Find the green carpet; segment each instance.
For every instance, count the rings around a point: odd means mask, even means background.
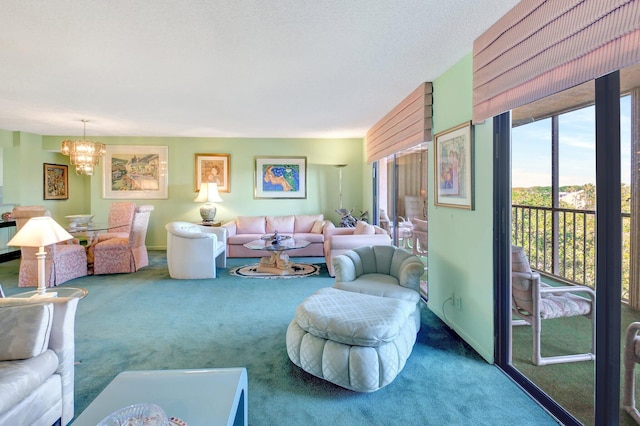
[[[285,333],[297,305],[316,290],[333,284],[322,259],[303,259],[309,263],[323,264],[319,275],[298,279],[267,280],[232,277],[223,269],[216,280],[172,280],[168,275],[164,251],[150,252],[151,265],[134,274],[82,277],[64,285],[87,288],[89,295],[80,302],[76,319],[76,416],[80,413],[117,374],[124,370],[232,367],[247,367],[249,381],[248,400],[250,425],[550,425],[557,424],[551,417],[493,365],[488,364],[423,305],[422,324],[414,349],[403,370],[393,383],[374,393],[363,394],[349,391],[309,375],[290,362],[286,353]],[[0,264],[0,282],[8,296],[25,290],[16,287],[18,260]],[[229,268],[251,263],[257,259],[229,259]]]

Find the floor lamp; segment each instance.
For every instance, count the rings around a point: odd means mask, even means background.
[[[53,292],[47,293],[45,282],[45,263],[46,253],[43,247],[74,238],[55,221],[51,217],[44,216],[30,218],[26,223],[7,244],[8,246],[25,247],[36,247],[39,249],[36,255],[38,263],[38,284],[35,297],[55,297],[57,293]]]
[[[339,199],[340,203],[339,206],[341,210],[343,207],[343,201],[342,182],[342,169],[348,165],[346,164],[339,164],[334,166],[339,169]]]

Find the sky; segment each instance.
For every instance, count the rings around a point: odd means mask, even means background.
[[[595,184],[595,108],[592,106],[561,115],[559,119],[559,186]],[[512,129],[512,187],[551,186],[551,119],[545,119]],[[626,96],[621,99],[621,181],[627,184],[630,182],[630,97]]]

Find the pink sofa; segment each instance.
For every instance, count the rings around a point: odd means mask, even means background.
[[[311,241],[310,245],[302,249],[289,250],[286,254],[293,257],[315,256],[320,257],[324,256],[323,246],[324,236],[322,232],[325,222],[322,214],[314,215],[259,216],[238,216],[235,220],[221,225],[227,229],[227,257],[260,257],[270,255],[265,251],[248,249],[242,245],[260,238],[266,234],[272,234],[277,230],[279,234],[292,236],[293,238]]]
[[[325,238],[324,247],[324,255],[329,273],[332,278],[335,274],[331,259],[345,253],[349,250],[364,246],[391,245],[391,239],[387,232],[380,227],[373,225],[369,225],[359,221],[357,227],[335,227],[332,223],[328,223],[324,228],[324,234]]]

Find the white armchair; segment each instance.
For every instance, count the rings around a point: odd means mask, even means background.
[[[227,229],[223,227],[209,227],[186,222],[171,222],[165,226],[167,233],[167,262],[170,276],[175,279],[195,279],[216,278],[217,274],[216,268],[226,268],[226,259]]]

